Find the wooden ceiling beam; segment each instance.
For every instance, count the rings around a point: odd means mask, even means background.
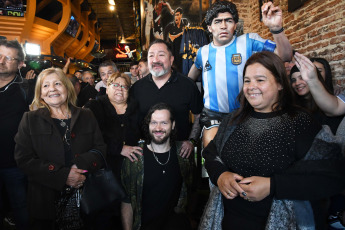
[[[38,13],[43,9],[50,3],[53,1],[51,0],[43,0],[37,5],[36,10],[36,14]]]

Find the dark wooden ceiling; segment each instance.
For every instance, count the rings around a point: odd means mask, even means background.
[[[101,40],[106,41],[115,41],[116,39],[120,39],[123,34],[126,39],[131,39],[134,35],[135,30],[134,25],[134,21],[133,0],[115,0],[116,5],[115,6],[115,11],[110,11],[108,0],[87,0],[89,5],[92,9],[96,16],[101,28],[102,28],[100,36],[101,36]]]

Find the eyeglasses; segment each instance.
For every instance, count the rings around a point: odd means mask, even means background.
[[[127,91],[129,88],[128,86],[117,84],[119,83],[111,83],[110,86],[114,87],[112,88],[117,88],[121,87],[123,89]]]
[[[6,63],[10,63],[15,60],[20,60],[17,58],[13,58],[9,56],[6,56],[2,54],[0,54],[0,61],[3,57]]]

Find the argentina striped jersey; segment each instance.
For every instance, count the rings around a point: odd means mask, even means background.
[[[274,42],[261,38],[257,33],[248,33],[238,37],[234,36],[232,40],[227,44],[223,46],[214,46],[213,42],[199,49],[194,63],[197,68],[202,71],[202,76],[204,92],[204,106],[210,110],[224,113],[228,113],[240,106],[236,101],[236,98],[242,88],[243,82],[243,69],[246,61],[253,53],[263,51],[269,51],[273,52],[276,46]]]

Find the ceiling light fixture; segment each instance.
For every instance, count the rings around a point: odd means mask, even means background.
[[[115,6],[115,1],[113,0],[108,0],[108,3],[113,6]]]
[[[109,8],[111,11],[114,11],[115,9],[114,5],[110,5]]]

